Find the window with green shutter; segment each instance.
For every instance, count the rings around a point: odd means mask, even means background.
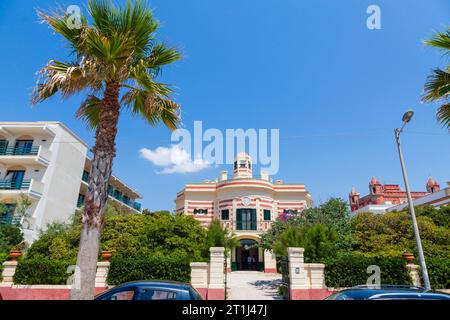
[[[221,213],[221,219],[224,220],[229,220],[229,210],[222,210]]]
[[[270,221],[271,219],[271,211],[269,210],[264,210],[264,220],[266,221]]]

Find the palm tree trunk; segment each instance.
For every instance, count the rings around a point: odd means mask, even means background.
[[[75,271],[75,284],[71,291],[71,300],[86,300],[93,299],[94,295],[96,269],[98,258],[101,232],[103,227],[104,217],[104,211],[108,195],[108,188],[109,182],[112,172],[112,163],[115,156],[115,138],[116,136],[120,105],[118,100],[119,96],[120,85],[115,83],[108,83],[105,88],[103,103],[99,116],[99,123],[97,128],[95,145],[92,150],[93,156],[92,165],[90,173],[88,191],[86,199],[84,211],[82,216],[83,228],[81,234],[79,249],[77,259],[77,267]]]

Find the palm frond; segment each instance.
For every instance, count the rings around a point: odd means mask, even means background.
[[[162,96],[153,94],[153,93],[135,88],[135,89],[128,91],[122,98],[121,102],[130,110],[132,114],[139,116],[146,120],[150,125],[155,126],[161,122],[163,122],[169,129],[174,130],[177,128],[180,121],[180,113],[179,115],[180,106],[172,100]]]
[[[96,67],[94,62],[82,60],[80,63],[68,63],[52,60],[43,68],[39,72],[41,77],[37,84],[33,93],[32,103],[36,104],[52,96],[57,92],[61,94],[63,98],[67,98],[74,94],[79,92],[86,88],[97,89],[101,89],[101,81],[96,73]]]
[[[450,103],[447,104],[445,104],[439,107],[436,114],[437,121],[440,123],[445,127],[449,128],[450,131]]]
[[[425,44],[429,46],[435,47],[449,51],[450,51],[450,28],[445,32],[439,32],[434,35],[433,38],[424,41]],[[448,54],[448,52],[445,53]]]
[[[65,98],[84,90],[94,94],[89,95],[77,111],[77,117],[87,122],[90,127],[97,127],[99,113],[103,105],[97,93],[109,83],[126,90],[120,100],[133,114],[141,116],[153,126],[161,122],[171,129],[175,129],[180,121],[179,105],[171,99],[173,91],[169,85],[156,81],[162,67],[181,59],[181,54],[175,49],[156,42],[154,34],[159,25],[152,12],[142,0],[128,0],[124,6],[116,6],[112,0],[88,0],[88,11],[92,19],[92,25],[89,25],[83,15],[81,28],[70,28],[67,23],[69,16],[65,13],[39,13],[43,21],[47,23],[58,33],[67,39],[77,54],[76,62],[70,63],[51,61],[39,72],[40,78],[35,88],[32,99],[33,105],[59,93]]]
[[[152,11],[146,8],[143,1],[135,1],[134,5],[128,0],[124,7],[115,7],[112,1],[102,0],[89,0],[89,12],[93,19],[93,24],[99,35],[108,39],[119,37],[126,45],[136,58],[143,57],[151,45],[153,34],[160,24],[153,18]]]
[[[99,116],[101,107],[103,101],[94,95],[89,95],[86,99],[81,105],[77,111],[76,116],[79,119],[85,122],[89,128],[94,129],[98,126],[99,120]]]
[[[432,74],[428,77],[424,87],[425,91],[423,98],[423,100],[428,102],[435,101],[443,99],[446,99],[450,97],[450,73],[446,71],[439,69],[435,69]]]
[[[59,12],[55,12],[51,14],[37,9],[37,13],[42,22],[47,24],[57,33],[64,37],[68,41],[71,48],[76,52],[80,52],[80,45],[82,38],[82,34],[87,25],[87,21],[84,15],[80,13],[81,24],[81,28],[75,28],[69,25],[68,21],[69,22],[71,18],[69,14],[60,10]]]
[[[149,56],[144,58],[144,65],[148,68],[154,71],[154,74],[158,75],[162,66],[170,64],[183,58],[182,54],[175,48],[167,48],[164,44],[160,43],[152,47],[152,51]]]

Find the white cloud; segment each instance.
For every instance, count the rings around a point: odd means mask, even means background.
[[[185,150],[181,149],[178,145],[174,145],[169,148],[165,147],[158,147],[154,150],[143,148],[139,150],[140,156],[154,164],[154,165],[163,168],[156,172],[159,174],[188,173],[201,171],[209,167],[211,165],[208,161],[201,159],[192,160],[189,153]]]

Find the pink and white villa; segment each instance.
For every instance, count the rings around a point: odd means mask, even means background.
[[[260,178],[254,178],[252,172],[252,159],[247,153],[239,153],[235,159],[233,177],[229,179],[227,171],[222,171],[219,178],[214,181],[206,181],[202,183],[187,184],[184,189],[177,194],[176,203],[176,210],[178,214],[192,215],[195,219],[199,220],[204,227],[208,227],[213,219],[218,219],[240,239],[241,246],[232,250],[227,265],[230,270],[258,270],[268,272],[276,272],[276,262],[273,253],[253,246],[258,242],[260,234],[272,227],[272,223],[282,214],[296,214],[312,206],[312,198],[304,184],[286,184],[281,180],[272,181],[267,172],[261,171]]]

